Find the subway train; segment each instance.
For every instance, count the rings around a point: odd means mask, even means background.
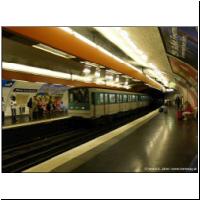
[[[77,117],[95,119],[105,116],[111,116],[119,113],[133,110],[139,108],[143,107],[148,106],[151,100],[151,97],[146,94],[129,92],[114,90],[98,88],[80,87],[76,88],[73,88],[69,89],[69,103],[68,112],[70,116]]]

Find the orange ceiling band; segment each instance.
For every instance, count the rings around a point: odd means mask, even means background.
[[[73,55],[81,58],[85,60],[105,66],[110,68],[121,73],[137,79],[142,81],[158,89],[162,89],[162,87],[157,83],[148,78],[143,74],[139,73],[138,71],[131,68],[126,65],[126,64],[118,62],[118,61],[102,52],[98,49],[94,47],[89,45],[77,38],[73,35],[55,27],[3,27],[8,30],[24,36],[32,39],[57,49]]]
[[[6,80],[11,80],[15,79],[18,80],[22,80],[32,82],[42,82],[52,84],[60,84],[68,86],[72,86],[81,87],[81,86],[86,87],[99,87],[107,89],[112,89],[124,91],[133,92],[132,90],[127,90],[120,88],[113,87],[109,86],[103,85],[100,86],[94,83],[87,83],[74,80],[67,80],[58,78],[48,77],[40,75],[29,74],[21,72],[11,71],[6,70],[2,70],[2,78]]]

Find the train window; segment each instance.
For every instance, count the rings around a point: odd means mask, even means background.
[[[99,102],[100,104],[104,104],[104,94],[102,93],[100,93],[99,98]]]
[[[105,104],[109,103],[108,102],[108,94],[105,93],[104,95],[105,99]]]
[[[146,96],[142,96],[142,101],[146,101]]]
[[[128,102],[131,102],[132,100],[132,96],[130,95],[128,95]]]
[[[136,100],[136,96],[134,95],[132,95],[132,101],[135,102]]]
[[[94,99],[95,105],[99,105],[100,103],[100,94],[98,93],[94,93],[94,97],[96,97]]]
[[[115,103],[115,94],[109,94],[109,102],[111,103]]]
[[[102,93],[95,93],[95,103],[96,105],[103,104],[104,104],[104,94]]]
[[[116,102],[119,103],[120,101],[120,95],[118,94],[116,94]]]
[[[131,95],[131,102],[134,102],[134,95]]]
[[[121,94],[119,94],[119,102],[123,102],[123,99]]]
[[[127,102],[127,95],[125,93],[123,96],[123,102]]]
[[[89,101],[89,92],[87,88],[77,88],[75,89],[70,89],[69,92],[69,102],[72,103],[88,103]]]

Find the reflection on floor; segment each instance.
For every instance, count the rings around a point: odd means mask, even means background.
[[[53,119],[55,118],[67,116],[67,113],[65,112],[58,112],[54,113],[50,114],[52,115],[47,115],[47,114],[42,116],[40,119],[37,119],[29,120],[29,116],[27,115],[23,115],[19,116],[18,114],[17,119],[18,120],[14,123],[12,122],[12,118],[10,117],[6,117],[4,122],[3,127],[10,126],[10,125],[14,125],[26,123],[35,122],[47,119]]]
[[[127,137],[120,141],[120,142],[101,153],[89,161],[73,171],[74,172],[194,172],[195,168],[189,168],[192,160],[198,152],[197,125],[198,127],[197,121],[192,119],[188,121],[180,121],[176,119],[175,110],[171,108],[167,114],[161,113]]]

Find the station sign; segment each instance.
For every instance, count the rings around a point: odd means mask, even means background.
[[[27,89],[23,88],[14,88],[14,90],[12,91],[17,92],[30,93],[37,93],[38,90],[36,89],[29,89],[25,88]]]
[[[2,80],[2,87],[12,87],[14,85],[15,81],[9,80]]]

